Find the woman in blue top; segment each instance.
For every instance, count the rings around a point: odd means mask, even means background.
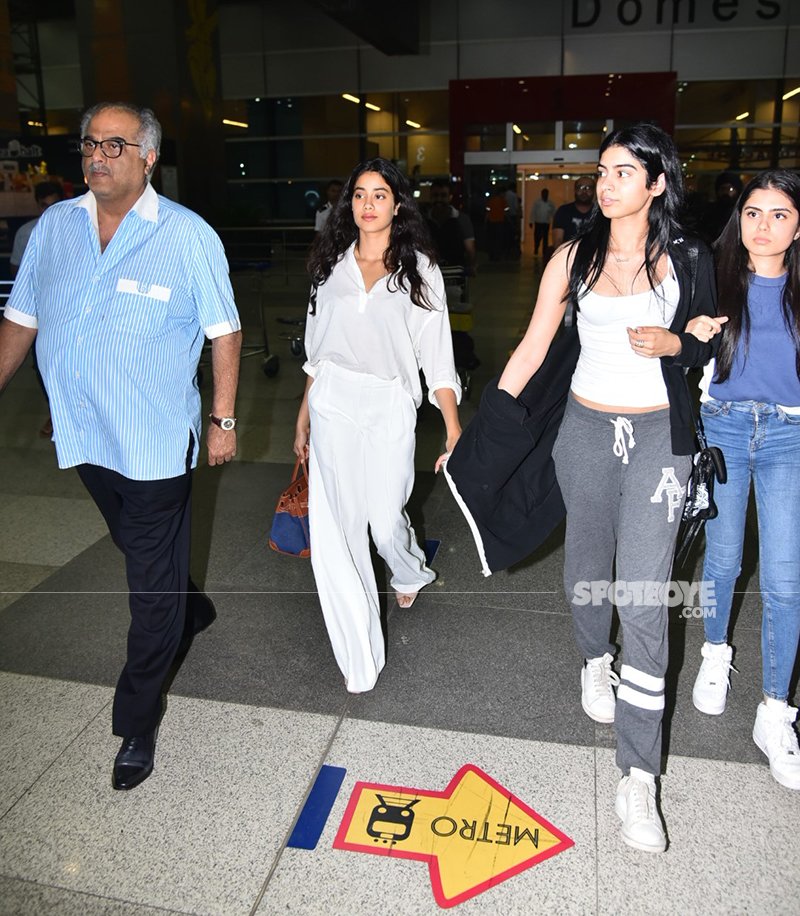
[[[797,653],[800,630],[800,239],[800,177],[783,169],[760,173],[746,186],[716,246],[719,308],[727,322],[716,360],[708,366],[704,377],[701,412],[709,444],[722,448],[727,466],[727,482],[714,491],[719,516],[707,522],[703,580],[713,582],[716,605],[707,608],[702,664],[693,689],[693,702],[698,710],[714,716],[724,712],[733,648],[727,644],[732,596],[740,572],[748,498],[753,481],[758,515],[760,584],[763,610],[762,627],[763,701],[758,707],[752,738],[769,759],[772,776],[784,786],[800,790],[800,753],[793,725],[798,711],[787,704],[789,684]],[[721,321],[703,317],[692,330],[701,338],[721,328]]]

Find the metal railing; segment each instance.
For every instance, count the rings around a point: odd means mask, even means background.
[[[306,277],[305,264],[309,248],[314,237],[314,228],[310,225],[283,225],[228,227],[216,228],[225,248],[232,272],[244,270],[257,271],[273,277],[280,277],[287,284],[291,278]]]
[[[8,299],[10,297],[14,281],[12,280],[2,280],[0,283],[0,319],[4,316],[5,307]]]

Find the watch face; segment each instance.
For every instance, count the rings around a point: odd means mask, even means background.
[[[233,430],[235,427],[236,423],[235,419],[231,418],[222,418],[220,424],[221,428],[226,431]]]

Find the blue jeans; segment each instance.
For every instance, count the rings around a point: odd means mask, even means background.
[[[727,642],[733,592],[741,567],[746,514],[751,482],[754,482],[758,522],[760,582],[762,605],[762,658],[764,695],[780,700],[786,700],[800,636],[800,416],[790,416],[773,404],[750,401],[725,402],[712,399],[701,406],[701,413],[709,444],[721,447],[727,467],[727,484],[716,486],[714,498],[719,510],[717,518],[707,522],[705,528],[706,540],[703,580],[715,582],[716,617],[705,616],[705,635],[709,642],[719,644]]]

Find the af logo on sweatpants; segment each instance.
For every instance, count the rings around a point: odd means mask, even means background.
[[[675,510],[682,507],[683,500],[685,493],[685,488],[678,481],[673,467],[662,468],[662,477],[654,493],[650,498],[651,503],[660,503],[664,501],[664,494],[666,494],[668,510],[668,520],[671,524],[675,518]]]

